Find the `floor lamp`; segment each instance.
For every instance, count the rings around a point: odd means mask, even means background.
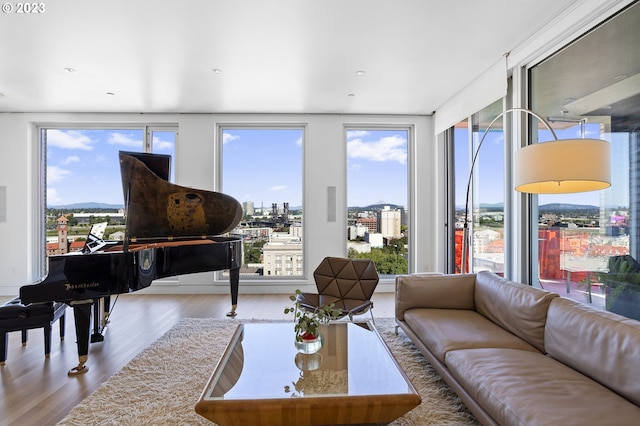
[[[468,226],[469,206],[469,197],[474,167],[480,150],[485,139],[495,122],[508,113],[519,112],[530,114],[542,122],[551,133],[554,141],[531,144],[516,150],[513,166],[515,191],[538,194],[554,194],[584,192],[604,189],[610,186],[610,145],[608,141],[593,139],[567,139],[559,140],[555,132],[544,118],[530,110],[522,108],[510,108],[497,115],[485,130],[475,151],[472,161],[467,185],[463,229],[462,259],[461,272],[468,273],[467,254],[470,246]]]

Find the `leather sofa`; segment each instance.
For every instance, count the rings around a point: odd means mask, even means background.
[[[613,313],[602,311],[550,292],[507,280],[487,271],[476,274],[452,275],[406,275],[396,277],[395,317],[398,327],[402,329],[481,423],[485,425],[640,425],[640,322]]]

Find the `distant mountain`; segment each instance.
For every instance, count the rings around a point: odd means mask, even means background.
[[[547,210],[559,211],[566,210],[588,210],[599,209],[599,206],[589,205],[570,204],[562,203],[549,203],[551,204],[540,205],[538,208],[540,211]]]
[[[51,205],[47,208],[54,209],[66,209],[70,210],[85,209],[123,209],[125,205],[119,204],[112,204],[93,202],[84,202],[80,203],[77,203],[65,205],[55,205],[57,206]]]
[[[555,211],[578,210],[588,210],[599,209],[599,206],[589,205],[574,204],[562,203],[549,203],[551,204],[540,205],[539,208],[540,211]],[[481,209],[490,210],[504,210],[504,203],[481,203],[480,206]],[[465,206],[456,206],[456,210],[463,210]]]
[[[403,207],[405,206],[388,203],[381,202],[379,203],[373,204],[366,206],[362,207],[358,206],[350,206],[349,209],[354,210],[378,210],[382,209],[387,206],[391,209],[398,209],[405,208]]]

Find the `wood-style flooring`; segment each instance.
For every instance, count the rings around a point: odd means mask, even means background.
[[[2,383],[0,390],[0,425],[40,426],[55,425],[75,406],[129,362],[132,358],[160,337],[182,318],[227,318],[226,314],[230,308],[230,299],[228,295],[152,295],[133,293],[119,296],[115,304],[106,333],[104,342],[90,344],[88,365],[90,370],[81,376],[67,377],[67,371],[77,365],[77,352],[72,308],[67,309],[66,336],[62,342],[59,338],[58,324],[54,324],[50,359],[44,358],[44,342],[42,329],[30,330],[27,346],[21,347],[20,331],[9,333],[9,347],[6,365],[0,368]],[[291,304],[287,295],[241,295],[235,320],[252,319],[273,319],[292,320],[282,310]],[[377,293],[373,296],[375,317],[392,317],[394,312],[394,293]],[[2,298],[1,303],[10,298]]]

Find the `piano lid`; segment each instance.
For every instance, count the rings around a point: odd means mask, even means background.
[[[134,153],[121,151],[119,155],[123,188],[127,213],[126,226],[129,240],[144,239],[199,238],[227,233],[236,227],[242,217],[242,205],[231,196],[218,192],[195,189],[168,183],[168,164],[164,155]]]

